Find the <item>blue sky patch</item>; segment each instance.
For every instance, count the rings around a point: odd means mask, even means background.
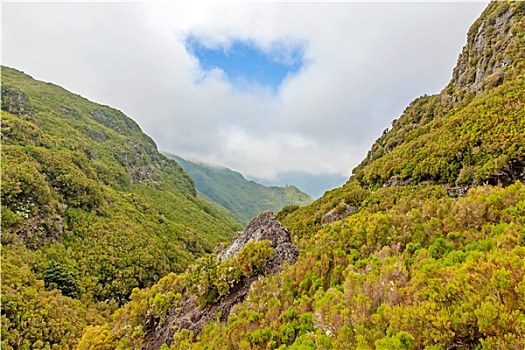
[[[207,47],[202,41],[195,37],[189,36],[185,42],[187,51],[198,59],[202,69],[208,71],[218,68],[225,72],[230,83],[235,87],[243,90],[255,84],[264,87],[271,88],[275,93],[287,75],[296,73],[300,70],[304,63],[303,58],[304,54],[302,46],[292,46],[281,43],[277,43],[273,45],[270,51],[264,51],[251,41],[234,40],[229,46],[225,46]]]

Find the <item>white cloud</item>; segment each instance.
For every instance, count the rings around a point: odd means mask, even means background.
[[[351,170],[365,155],[371,144],[411,100],[425,93],[437,93],[447,84],[470,25],[480,14],[486,3],[201,3],[153,3],[3,3],[3,64],[23,70],[36,78],[53,82],[93,100],[121,109],[140,124],[144,131],[158,143],[160,149],[183,156],[221,164],[242,172],[249,177],[275,178],[280,173],[302,171],[317,174],[331,173],[349,176]],[[267,51],[277,42],[292,42],[304,45],[305,65],[300,72],[287,78],[276,97],[267,88],[238,91],[232,88],[221,70],[203,72],[184,46],[184,38],[192,33],[212,45],[223,45],[235,39],[252,40]]]

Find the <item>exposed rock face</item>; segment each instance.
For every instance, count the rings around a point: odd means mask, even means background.
[[[323,216],[322,222],[325,223],[330,223],[341,220],[354,213],[357,211],[357,207],[349,205],[343,202],[342,202],[335,208],[331,210]]]
[[[122,112],[113,110],[96,110],[89,113],[90,117],[109,128],[115,131],[120,134],[127,135],[131,135],[137,133],[141,131],[139,125],[131,119],[126,117]]]
[[[414,184],[414,180],[411,178],[407,178],[409,179],[402,180],[395,176],[393,176],[387,180],[383,185],[383,187],[392,187],[405,186],[412,185]]]
[[[468,34],[467,43],[463,49],[453,73],[452,81],[442,95],[443,101],[451,102],[453,106],[469,95],[476,95],[503,83],[508,69],[516,59],[524,56],[518,48],[520,39],[514,32],[513,27],[524,25],[514,18],[519,18],[516,13],[522,11],[509,4],[502,6],[496,2],[485,9],[491,16],[481,16],[471,28]],[[495,12],[495,6],[499,6]]]
[[[36,215],[27,219],[21,226],[21,227],[16,233],[19,239],[28,247],[32,249],[36,249],[50,243],[61,242],[63,237],[64,221],[60,215],[55,214],[55,215],[46,217],[41,212]]]
[[[20,116],[28,115],[30,116],[34,116],[34,111],[31,103],[27,95],[17,88],[13,88],[8,86],[2,85],[1,90],[1,109],[10,113]]]
[[[248,243],[269,240],[274,252],[262,272],[252,274],[248,277],[243,276],[230,292],[216,303],[208,304],[202,310],[195,295],[184,295],[180,303],[171,309],[166,320],[159,325],[159,320],[151,319],[147,324],[146,335],[143,347],[145,349],[159,349],[162,344],[172,344],[175,333],[183,329],[188,329],[197,335],[206,324],[217,319],[220,311],[220,321],[225,322],[233,306],[244,300],[252,283],[259,279],[260,275],[277,273],[281,271],[285,262],[292,264],[298,259],[299,249],[291,242],[290,231],[277,220],[272,212],[265,212],[251,220],[246,229],[233,238],[232,243],[226,248],[219,247],[217,258],[221,260],[233,259]]]
[[[158,175],[158,169],[149,161],[146,147],[141,143],[135,140],[130,140],[128,144],[131,152],[122,154],[122,164],[124,165],[132,183],[143,183],[147,180],[155,179]]]
[[[217,254],[218,259],[224,260],[234,258],[242,249],[246,245],[251,242],[258,242],[264,240],[269,240],[272,248],[274,248],[274,254],[267,266],[272,266],[267,272],[273,273],[279,270],[284,262],[294,263],[297,259],[299,251],[291,242],[289,230],[278,221],[276,220],[274,215],[271,211],[267,211],[252,219],[245,230],[233,238],[231,245]]]

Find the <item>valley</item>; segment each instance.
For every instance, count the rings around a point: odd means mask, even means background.
[[[227,168],[215,168],[158,152],[156,143],[142,131],[138,124],[119,110],[87,100],[56,85],[39,81],[16,69],[2,66],[1,134],[2,200],[2,349],[437,349],[523,349],[525,340],[525,2],[491,2],[467,32],[467,40],[448,83],[439,94],[416,97],[375,142],[345,184],[314,200],[295,187],[264,187]]]

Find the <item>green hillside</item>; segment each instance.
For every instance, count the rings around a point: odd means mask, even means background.
[[[192,178],[195,184],[196,189],[200,192],[207,198],[227,209],[236,219],[246,225],[250,219],[265,211],[270,210],[276,213],[286,206],[291,205],[297,205],[302,206],[312,203],[311,197],[301,191],[296,186],[276,187],[277,186],[268,187],[246,179],[239,173],[224,167],[217,167],[191,162],[183,159],[177,156],[165,153],[167,157],[175,160]]]
[[[523,116],[523,72],[525,68],[523,3],[491,4],[485,12],[470,28],[465,46],[453,74],[453,79],[439,95],[419,97],[410,104],[399,119],[393,121],[391,130],[383,134],[374,144],[368,155],[354,171],[354,179],[371,188],[399,183],[430,183],[474,186],[483,184],[508,185],[517,180],[525,180],[523,169],[525,165],[525,122]]]
[[[73,348],[86,325],[99,322],[118,306],[126,302],[134,287],[145,288],[171,272],[181,272],[195,259],[211,251],[215,245],[232,237],[241,227],[206,202],[196,197],[193,181],[176,163],[159,153],[154,142],[142,132],[137,124],[118,110],[91,102],[52,84],[38,81],[12,68],[2,67],[1,96],[2,241],[2,349]]]
[[[354,174],[344,186],[326,193],[322,198],[305,207],[285,207],[277,218],[291,230],[294,242],[301,250],[298,261],[281,273],[263,278],[253,285],[245,300],[233,308],[227,320],[211,322],[198,334],[182,329],[161,349],[501,349],[523,349],[525,345],[525,152],[525,2],[492,2],[472,27],[450,83],[441,94],[416,99],[382,136],[374,144],[367,158],[354,170]],[[129,303],[107,324],[87,329],[80,344],[81,349],[98,349],[103,342],[113,348],[149,347],[145,340],[155,336],[155,329],[147,329],[148,325],[165,318],[184,305],[180,291],[225,283],[218,271],[228,262],[218,262],[211,256],[204,272],[207,279],[199,285],[185,285],[187,274],[167,276],[152,288],[136,292]]]

